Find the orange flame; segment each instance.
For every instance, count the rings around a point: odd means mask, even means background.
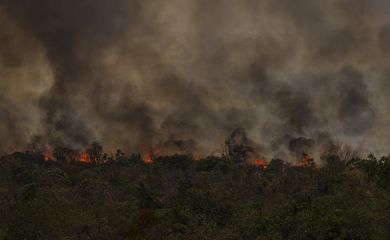
[[[308,154],[304,153],[303,155],[303,159],[296,165],[299,167],[308,167],[314,164],[314,160],[313,157],[312,157]]]
[[[144,163],[148,164],[152,164],[154,161],[155,157],[157,157],[161,155],[161,150],[162,149],[158,148],[153,149],[153,147],[151,150],[143,155],[143,159]]]
[[[46,151],[44,154],[44,160],[47,161],[53,161],[54,158],[52,152]]]
[[[154,158],[152,150],[151,152],[144,154],[143,159],[144,163],[149,164],[153,163],[153,158]]]
[[[92,161],[89,154],[86,152],[84,152],[80,154],[79,157],[79,161],[85,163],[91,163]]]
[[[260,168],[262,169],[266,169],[268,165],[268,162],[266,160],[262,159],[259,159],[255,161],[255,165]]]

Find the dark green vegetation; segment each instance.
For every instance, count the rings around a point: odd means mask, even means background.
[[[104,163],[74,163],[45,162],[42,156],[28,153],[20,153],[0,158],[0,239],[68,239],[258,239],[390,239],[390,158],[377,159],[373,157],[343,161],[336,156],[329,156],[323,159],[323,166],[318,169],[314,166],[296,167],[279,160],[272,160],[264,171],[256,167],[232,161],[227,157],[210,157],[196,162],[185,156],[158,157],[153,164],[145,164],[138,155],[128,156],[122,153],[117,155],[115,160]]]

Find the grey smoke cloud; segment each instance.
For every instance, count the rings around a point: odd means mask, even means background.
[[[184,142],[206,154],[220,148],[232,130],[243,127],[251,140],[260,146],[266,156],[289,148],[282,139],[286,136],[316,138],[320,132],[361,148],[384,154],[390,152],[388,141],[390,136],[388,106],[390,98],[386,90],[389,85],[390,27],[388,16],[390,5],[387,1],[340,0],[320,1],[222,0],[212,1],[192,0],[144,1],[74,0],[62,1],[40,0],[0,0],[0,140],[0,149],[4,151],[12,147],[22,147],[38,137],[43,144],[82,147],[86,146],[92,141],[99,141],[109,149],[135,150],[141,145],[177,146]],[[284,147],[275,147],[276,142],[283,142]]]

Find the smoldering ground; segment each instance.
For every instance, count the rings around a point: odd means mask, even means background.
[[[23,147],[38,138],[41,144],[51,146],[57,145],[83,147],[93,141],[99,141],[109,149],[135,150],[140,144],[155,145],[178,141],[191,142],[200,152],[208,153],[220,148],[231,131],[243,126],[251,140],[269,156],[289,149],[284,136],[314,138],[323,134],[366,150],[384,154],[390,152],[388,141],[390,136],[388,106],[390,98],[387,92],[390,74],[390,20],[388,16],[390,5],[386,0],[338,0],[325,1],[301,0],[294,1],[248,0],[187,1],[173,0],[164,1],[134,0],[102,1],[82,0],[0,0],[0,146],[3,151]]]

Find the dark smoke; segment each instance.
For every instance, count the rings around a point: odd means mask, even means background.
[[[302,137],[297,137],[299,138],[294,138],[290,140],[289,145],[288,147],[290,151],[294,156],[297,159],[301,159],[302,155],[308,154],[312,154],[313,149],[315,145],[315,141],[314,140]]]
[[[369,94],[367,90],[367,87],[363,81],[363,77],[360,73],[355,71],[352,69],[346,69],[342,71],[342,79],[340,88],[345,89],[345,92],[340,96],[341,100],[341,103],[338,109],[338,116],[342,124],[345,133],[347,134],[356,135],[361,134],[370,129],[374,126],[376,117],[374,107],[370,104]]]
[[[129,151],[136,150],[140,145],[161,146],[185,152],[195,151],[206,154],[223,148],[224,139],[235,129],[242,127],[260,155],[274,156],[289,153],[289,139],[300,136],[317,140],[319,132],[331,136],[332,140],[345,142],[362,150],[385,154],[389,152],[389,112],[390,96],[387,92],[390,74],[390,22],[388,18],[390,3],[382,0],[332,0],[328,1],[312,0],[282,1],[260,0],[191,1],[169,0],[165,1],[139,0],[59,0],[0,0],[0,138],[0,151],[8,151],[34,144],[45,147],[85,148],[95,140],[111,151],[119,148]]]

